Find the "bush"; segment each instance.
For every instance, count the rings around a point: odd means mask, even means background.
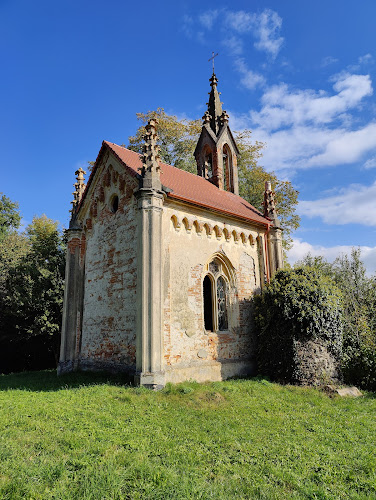
[[[323,257],[307,254],[299,264],[314,267],[319,273],[331,277],[343,294],[343,345],[342,370],[344,382],[366,389],[376,391],[376,276],[371,277],[367,276],[365,267],[361,259],[360,249],[353,248],[350,255],[339,255],[332,264],[327,262]]]
[[[330,279],[309,266],[295,269],[279,270],[260,295],[254,298],[255,325],[258,336],[258,371],[280,381],[303,384],[318,384],[330,379],[338,379],[342,347],[341,293]]]

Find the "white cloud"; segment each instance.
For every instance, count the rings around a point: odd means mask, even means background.
[[[324,67],[328,66],[337,62],[338,62],[338,59],[334,57],[330,56],[324,57],[321,63],[321,66]]]
[[[251,112],[250,116],[254,124],[266,129],[273,130],[283,127],[311,122],[315,124],[329,123],[360,103],[363,98],[372,94],[372,85],[369,75],[358,75],[344,74],[338,76],[332,88],[338,93],[329,97],[324,91],[302,90],[291,90],[285,83],[271,87],[265,92],[261,99],[262,107],[261,112]]]
[[[181,28],[182,30],[188,38],[195,39],[200,43],[204,43],[205,38],[203,32],[197,29],[197,26],[195,21],[193,17],[186,14],[183,18],[182,24]]]
[[[252,33],[256,39],[254,45],[256,49],[269,53],[272,57],[276,57],[282,46],[284,38],[279,35],[282,24],[282,18],[274,11],[270,9],[266,9],[259,14],[242,11],[227,11],[226,16],[227,26],[239,34]]]
[[[368,53],[363,56],[359,57],[358,60],[359,64],[368,64],[373,63],[373,58],[371,54]]]
[[[362,160],[365,155],[376,151],[376,123],[371,122],[362,126],[354,127],[354,112],[362,106],[365,99],[373,93],[372,85],[369,75],[343,73],[336,75],[333,84],[333,91],[331,95],[325,91],[291,89],[287,84],[281,84],[267,88],[261,99],[261,109],[239,117],[238,121],[245,123],[248,117],[246,126],[252,129],[254,137],[267,144],[263,159],[264,166],[269,169],[285,172],[290,171],[290,176],[297,169],[347,164]],[[244,65],[237,68],[245,75],[247,68],[243,60],[239,61]],[[258,85],[266,85],[261,76]],[[254,83],[250,77],[250,84]]]
[[[327,247],[320,245],[313,245],[300,239],[294,239],[292,248],[288,252],[288,260],[290,264],[294,264],[296,261],[300,260],[309,253],[314,256],[322,256],[330,262],[332,262],[341,254],[345,254],[350,255],[353,247],[348,245],[340,245],[331,247]],[[368,276],[376,272],[376,247],[360,246],[361,257],[366,267]]]
[[[247,88],[251,90],[257,87],[257,86],[261,86],[265,84],[265,80],[263,76],[259,73],[253,71],[249,69],[242,58],[236,58],[235,63],[236,67],[243,76],[241,79],[241,83]]]
[[[256,14],[251,13],[243,11],[228,11],[225,17],[227,26],[239,33],[246,33],[252,30],[254,24],[256,19]]]
[[[334,138],[326,143],[323,152],[314,156],[308,160],[306,166],[328,166],[342,164],[350,164],[355,162],[361,160],[362,156],[367,153],[376,149],[376,123],[371,123],[360,129],[352,131],[346,131],[338,129],[338,137]]]
[[[221,43],[228,49],[231,54],[235,56],[239,56],[242,54],[243,50],[243,43],[242,41],[239,37],[233,36],[226,38]]]
[[[205,39],[204,33],[196,27],[198,26],[208,31],[212,31],[214,24],[220,29],[222,34],[225,33],[221,42],[230,50],[231,54],[240,55],[243,51],[243,44],[247,36],[251,36],[255,39],[254,46],[257,50],[264,51],[274,59],[279,52],[285,39],[279,35],[282,25],[282,18],[274,11],[270,9],[266,9],[260,13],[256,13],[242,10],[236,11],[228,9],[215,9],[202,12],[195,18],[186,15],[183,19],[183,29],[187,36],[196,38],[203,43]]]
[[[364,169],[369,169],[376,168],[376,156],[374,156],[368,159],[367,160],[363,166]]]
[[[311,217],[319,217],[326,223],[339,225],[352,223],[370,226],[376,226],[376,182],[369,186],[354,184],[340,190],[338,194],[312,201],[300,201],[298,208],[299,214]]]
[[[255,43],[255,47],[261,50],[263,50],[275,57],[280,50],[284,40],[283,38],[279,36],[279,32],[282,25],[282,19],[276,12],[269,9],[267,9],[257,16],[255,31],[259,38],[258,42]]]
[[[217,19],[219,14],[219,10],[209,10],[199,15],[199,21],[206,29],[211,30],[213,26],[214,22],[216,22]]]

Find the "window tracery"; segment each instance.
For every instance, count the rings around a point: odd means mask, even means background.
[[[210,261],[207,267],[207,271],[203,281],[203,296],[204,318],[204,326],[207,331],[226,331],[229,327],[230,291],[231,276],[228,268],[225,263],[217,257]]]

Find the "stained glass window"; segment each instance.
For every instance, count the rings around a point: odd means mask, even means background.
[[[215,275],[218,273],[219,273],[220,269],[219,263],[215,261],[212,261],[209,265],[209,271]]]
[[[227,284],[224,278],[220,276],[217,281],[217,292],[218,314],[218,328],[220,331],[229,329],[228,328],[227,302],[227,295],[228,293],[227,288]]]

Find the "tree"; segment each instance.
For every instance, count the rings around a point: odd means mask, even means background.
[[[1,193],[2,195],[0,199],[0,239],[13,230],[18,229],[20,225],[21,217],[19,213],[18,206],[18,202],[13,202],[7,197]]]
[[[62,313],[65,255],[62,236],[59,231],[57,223],[43,215],[42,217],[34,217],[32,222],[26,229],[24,236],[27,242],[27,249],[8,270],[3,299],[3,311],[0,338],[1,343],[9,348],[10,343],[15,347],[10,351],[14,354],[18,350],[23,350],[25,358],[20,369],[30,368],[29,363],[31,347],[37,345],[40,350],[39,357],[41,362],[51,352],[57,360]]]
[[[279,180],[274,172],[268,173],[258,162],[262,156],[263,142],[251,142],[251,133],[248,129],[241,132],[233,132],[240,152],[238,159],[239,189],[240,195],[259,210],[263,211],[262,204],[265,181],[271,180],[276,196],[278,213],[284,232],[284,243],[286,249],[291,245],[291,232],[298,227],[300,219],[296,213],[298,191],[294,189],[290,182]],[[158,118],[158,132],[161,158],[163,162],[195,174],[197,170],[193,153],[201,131],[202,124],[201,120],[179,119],[175,116],[166,114],[163,108],[159,108],[155,111],[149,111],[145,113],[137,113],[137,119],[142,123],[134,136],[129,137],[128,149],[141,153],[145,131],[145,126],[150,118]]]
[[[9,290],[7,285],[10,274],[16,270],[22,258],[26,256],[30,250],[30,243],[27,237],[23,234],[19,234],[15,231],[5,234],[0,238],[0,332],[4,332],[7,315],[5,304],[8,302]]]

